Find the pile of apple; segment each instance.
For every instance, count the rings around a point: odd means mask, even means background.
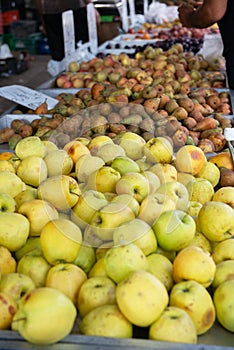
[[[149,339],[169,342],[196,343],[199,336],[209,331],[217,320],[227,331],[234,332],[234,325],[232,309],[234,305],[234,280],[233,275],[234,253],[234,186],[220,186],[221,166],[233,174],[233,166],[230,155],[227,151],[208,161],[202,149],[194,145],[185,145],[175,153],[169,140],[165,137],[154,137],[146,141],[138,133],[126,132],[115,140],[104,134],[91,138],[81,137],[70,141],[60,150],[52,141],[43,141],[37,136],[26,137],[17,143],[14,154],[6,152],[1,155],[0,168],[0,329],[11,329],[18,332],[28,342],[38,344],[54,344],[71,333],[120,338],[132,338],[136,326],[145,330]]]

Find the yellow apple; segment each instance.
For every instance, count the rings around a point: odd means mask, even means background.
[[[135,172],[130,172],[121,176],[121,178],[117,181],[115,189],[118,195],[126,193],[124,194],[130,194],[140,203],[142,202],[144,198],[148,195],[150,190],[149,186],[149,182],[148,180],[143,174]]]
[[[227,330],[231,332],[234,332],[234,313],[232,312],[234,305],[234,292],[233,294],[234,286],[234,279],[229,280],[225,281],[218,286],[214,293],[213,298],[214,304],[216,309],[217,319],[220,324]]]
[[[206,333],[213,325],[215,321],[216,317],[216,313],[214,304],[211,295],[205,287],[199,283],[193,280],[184,281],[174,284],[170,293],[169,302],[169,306],[173,306],[185,310],[192,319],[196,328],[197,336]]]
[[[51,151],[45,155],[44,160],[47,168],[48,174],[48,176],[61,175],[69,175],[73,168],[73,161],[66,151],[61,149],[56,149],[58,150]]]
[[[64,293],[72,302],[76,305],[77,298],[79,294],[80,289],[83,283],[87,280],[87,276],[85,272],[81,268],[76,265],[72,263],[59,263],[49,269],[46,277],[45,286],[57,289]]]
[[[229,205],[234,209],[234,187],[228,186],[224,187],[222,187],[217,190],[214,194],[212,200],[214,201],[221,202],[225,203]]]
[[[97,152],[102,145],[106,143],[113,143],[113,139],[106,135],[97,135],[97,136],[91,139],[87,145],[88,149],[89,149],[91,154],[95,156]]]
[[[17,205],[15,200],[10,194],[6,193],[0,193],[0,212],[14,212],[16,211],[16,207]]]
[[[180,343],[197,344],[197,334],[195,326],[193,321],[187,312],[182,309],[178,307],[168,306],[161,314],[157,320],[150,325],[149,332],[149,339],[159,341]]]
[[[234,241],[232,237],[217,243],[214,247],[212,253],[213,260],[214,260],[216,264],[226,260],[234,260]]]
[[[48,262],[52,265],[55,265],[60,262],[65,262],[70,263],[74,261],[79,251],[80,247],[82,243],[82,234],[80,228],[75,224],[73,222],[66,219],[56,219],[48,222],[43,228],[40,237],[40,242],[43,254]]]
[[[140,205],[138,217],[146,222],[151,226],[153,225],[160,215],[162,213],[169,210],[173,210],[176,208],[176,204],[169,196],[162,193],[153,193],[155,194],[150,194],[144,198]]]
[[[131,132],[127,131],[122,134],[121,135],[118,139],[118,144],[125,150],[126,156],[127,156],[133,160],[137,160],[143,157],[144,155],[144,146],[146,142],[143,137],[133,132]]]
[[[3,292],[13,297],[18,306],[22,298],[27,292],[32,290],[36,288],[36,286],[33,280],[28,276],[27,275],[16,272],[12,273],[10,273],[3,275],[0,281],[0,292]]]
[[[80,194],[81,194],[79,186],[77,181],[73,177],[66,175],[56,175],[48,178],[39,185],[37,189],[38,198],[49,202],[54,205],[56,209],[63,211],[70,210],[77,202]]]
[[[30,200],[36,199],[37,197],[37,188],[29,187],[19,193],[18,195],[14,197],[14,199],[16,202],[17,208],[22,204],[27,201]]]
[[[206,251],[211,254],[212,250],[212,247],[210,242],[201,232],[197,231],[196,232],[194,237],[190,243],[189,246],[197,246],[201,248],[205,251]]]
[[[126,318],[115,304],[106,304],[98,307],[92,310],[87,314],[84,317],[81,321],[80,326],[81,335],[82,334],[89,336],[98,336],[116,338],[132,338],[133,332],[133,327],[131,323]]]
[[[1,276],[2,276],[8,273],[14,273],[16,270],[17,263],[16,260],[9,249],[3,246],[0,246],[0,270]]]
[[[128,276],[130,272],[141,269],[142,270],[148,270],[148,262],[146,257],[142,251],[138,246],[133,243],[127,243],[120,245],[111,247],[106,253],[104,257],[104,264],[107,276],[112,279],[116,284],[123,280]]]
[[[186,213],[194,218],[196,218],[197,217],[200,210],[203,204],[201,202],[190,200],[188,206],[186,210]]]
[[[217,264],[216,265],[216,270],[215,275],[213,281],[211,285],[213,291],[222,283],[227,280],[229,280],[234,279],[234,260],[224,260],[226,261],[222,261]]]
[[[114,143],[111,143],[107,142],[100,146],[97,152],[96,151],[96,156],[100,157],[104,162],[107,165],[111,165],[111,164],[117,156],[118,157],[122,157],[126,156],[124,149],[119,145]]]
[[[168,196],[175,202],[177,211],[178,210],[186,210],[188,206],[189,200],[189,194],[187,188],[181,183],[177,181],[170,181],[160,185],[160,186],[156,191],[156,193],[160,193]]]
[[[76,176],[79,182],[88,182],[89,177],[93,171],[94,172],[106,164],[105,163],[100,157],[91,155],[92,154],[84,154],[77,160],[75,166],[75,170]]]
[[[158,136],[160,137],[154,137],[147,141],[144,147],[144,153],[148,162],[155,163],[171,163],[173,159],[173,149],[172,145],[168,139],[164,137]]]
[[[42,255],[42,252],[40,244],[40,236],[34,237],[29,236],[27,240],[23,246],[19,249],[14,252],[14,255],[17,261],[25,254],[35,254]]]
[[[47,167],[45,161],[41,157],[35,156],[29,156],[21,160],[21,161],[17,168],[16,172],[18,177],[20,177],[22,181],[26,184],[36,187],[38,187],[40,183],[46,180],[48,174]]]
[[[28,137],[21,139],[17,144],[15,148],[15,153],[18,158],[22,160],[23,159],[29,156],[35,156],[43,158],[45,156],[46,152],[46,148],[41,139],[37,136],[28,136]]]
[[[157,189],[160,185],[160,181],[157,175],[153,173],[153,172],[149,170],[146,170],[141,173],[147,178],[149,185],[149,194],[154,194]]]
[[[178,179],[177,174],[177,170],[174,165],[166,163],[157,163],[150,167],[149,170],[158,176],[159,179],[161,184],[166,182],[173,181],[177,181]]]
[[[202,232],[210,241],[214,241],[219,242],[232,237],[234,233],[234,210],[228,204],[221,202],[213,201],[209,201],[204,204],[200,210],[197,218],[200,232]]]
[[[187,246],[187,247],[179,251],[176,256],[173,262],[173,278],[176,283],[187,280],[195,280],[206,288],[212,284],[215,274],[216,269],[216,265],[210,253],[197,246]]]
[[[16,169],[15,168],[11,162],[10,160],[0,160],[0,172],[3,171],[7,171],[11,172],[16,173]]]
[[[161,281],[165,286],[168,292],[169,291],[170,291],[174,283],[172,272],[172,270],[173,266],[171,261],[165,256],[161,254],[157,253],[153,253],[149,255],[148,254],[147,259],[149,267],[148,271],[151,273]]]
[[[61,292],[53,288],[41,287],[28,292],[23,298],[16,313],[13,318],[12,325],[12,330],[17,331],[27,342],[35,344],[53,344],[65,338],[72,331],[77,314],[76,308],[70,299]]]
[[[189,181],[194,179],[196,177],[188,173],[182,172],[177,171],[177,181],[181,183],[185,186],[186,186]]]
[[[138,218],[132,220],[122,224],[115,228],[113,232],[113,240],[114,246],[122,245],[120,244],[125,243],[133,243],[139,247],[146,256],[152,253],[156,250],[157,246],[157,241],[153,230],[150,225],[149,225],[144,221]]]
[[[120,173],[111,167],[106,165],[98,169],[92,173],[90,175],[88,179],[87,188],[88,189],[95,190],[99,192],[106,193],[106,192],[115,193],[116,191],[116,184],[121,177]]]
[[[77,140],[73,140],[71,141],[70,141],[62,148],[66,151],[73,161],[74,167],[75,165],[77,160],[84,154],[90,154],[88,147],[81,142]]]
[[[152,227],[155,233],[159,246],[163,249],[170,251],[178,251],[184,248],[189,245],[193,238],[195,234],[196,230],[196,225],[194,219],[189,215],[185,212],[180,210],[172,210],[163,212],[155,222]]]
[[[217,184],[218,185],[220,178],[220,171],[217,165],[208,161],[207,161],[202,168],[196,175],[196,177],[204,178],[205,179],[209,181],[212,185],[214,188]]]
[[[0,172],[0,193],[5,193],[10,195],[14,198],[15,197],[24,190],[26,185],[25,184],[19,176],[18,176],[14,173],[7,171],[4,171]]]
[[[42,142],[46,149],[46,151],[45,155],[47,155],[49,152],[54,151],[58,149],[58,146],[53,142],[49,140],[42,140]]]
[[[105,276],[97,276],[95,277],[91,277],[84,282],[80,288],[79,293],[77,299],[77,306],[79,313],[82,318],[92,310],[99,306],[109,304],[116,304],[116,286],[114,282],[109,278]]]
[[[18,260],[17,265],[17,270],[16,268],[17,273],[23,274],[29,276],[34,282],[36,287],[41,287],[45,286],[46,278],[48,272],[51,266],[47,261],[38,251],[39,250],[35,250],[29,254],[25,254]]]
[[[29,201],[25,202],[19,206],[18,211],[18,213],[23,215],[29,220],[30,226],[30,230],[29,235],[32,236],[40,236],[41,231],[45,224],[50,221],[59,218],[59,215],[57,209],[49,202],[45,200],[41,199],[34,199]]]
[[[139,212],[140,206],[139,202],[130,194],[124,193],[122,194],[120,194],[113,197],[113,199],[111,199],[111,201],[117,203],[115,202],[126,204],[126,206],[129,206],[131,210],[132,210],[136,217],[137,217]]]
[[[189,196],[190,201],[194,201],[203,204],[211,200],[214,194],[214,189],[210,181],[206,179],[197,177],[196,178],[188,182],[186,186],[187,190],[188,190]]]
[[[0,330],[6,330],[11,329],[11,324],[14,316],[17,310],[17,304],[13,297],[9,294],[4,292],[0,292],[0,315],[1,313],[0,322]]]
[[[0,245],[1,245],[7,248],[12,252],[13,252],[21,248],[26,242],[29,235],[30,228],[30,224],[28,220],[24,215],[14,212],[6,213],[0,213]]]
[[[181,147],[176,154],[175,163],[177,171],[180,172],[188,173],[192,175],[195,175],[199,173],[204,166],[207,161],[205,154],[202,150],[202,149],[197,146],[191,145],[186,145],[182,147]]]
[[[168,305],[169,297],[166,288],[160,280],[152,274],[143,270],[135,270],[128,274],[127,277],[117,284],[116,291],[116,298],[117,304],[125,317],[133,324],[140,327],[149,327],[160,315],[167,306]]]
[[[104,257],[103,257],[99,259],[98,259],[89,272],[88,275],[89,278],[99,276],[107,276],[107,274],[105,268],[104,261]]]

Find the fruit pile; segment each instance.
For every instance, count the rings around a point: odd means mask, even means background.
[[[54,344],[71,333],[119,338],[132,338],[136,328],[144,330],[148,338],[153,340],[196,344],[199,336],[209,331],[216,321],[228,331],[234,332],[233,316],[234,298],[233,260],[234,210],[234,169],[230,154],[226,151],[208,160],[201,148],[194,145],[184,145],[175,153],[169,138],[160,136],[151,138],[147,141],[135,132],[127,131],[115,138],[102,134],[92,138],[80,137],[67,142],[62,149],[50,141],[44,141],[36,136],[28,136],[18,142],[13,153],[3,152],[0,159],[0,316],[0,329],[10,329],[18,332],[28,342],[36,344]]]

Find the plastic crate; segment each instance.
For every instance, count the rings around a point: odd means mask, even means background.
[[[16,38],[15,45],[15,50],[21,50],[29,52],[31,54],[37,54],[38,52],[38,44],[39,42],[42,38],[42,33],[33,33],[24,38]]]

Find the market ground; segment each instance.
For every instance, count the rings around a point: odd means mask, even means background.
[[[26,86],[30,88],[36,88],[47,81],[53,77],[47,72],[47,64],[51,57],[48,55],[30,55],[28,62],[28,68],[25,72],[18,74],[11,75],[7,77],[0,77],[0,87],[5,86],[14,85],[16,84]],[[14,103],[4,98],[0,97],[0,116],[13,108]]]

